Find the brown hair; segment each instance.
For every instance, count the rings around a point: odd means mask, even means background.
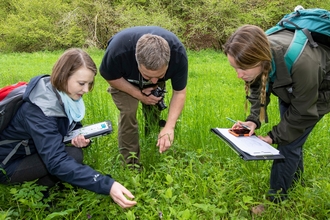
[[[96,75],[97,73],[97,68],[94,62],[90,56],[84,51],[78,48],[72,48],[67,50],[62,54],[53,67],[51,77],[51,82],[52,84],[57,90],[62,91],[67,93],[67,86],[68,78],[76,71],[81,67],[85,67],[90,70]],[[89,86],[89,90],[91,91],[92,90],[94,85],[94,80]]]
[[[261,84],[260,87],[260,103],[261,101],[259,120],[263,122],[265,119],[266,90],[266,86],[268,81],[268,75],[271,69],[271,62],[272,56],[269,42],[267,37],[262,29],[256,26],[252,25],[244,25],[236,30],[227,41],[224,45],[223,49],[225,54],[233,57],[236,63],[240,69],[250,69],[255,67],[261,65],[262,72],[260,75]],[[251,82],[245,82],[245,89],[246,95],[248,98]],[[247,111],[247,101],[246,99],[245,108]]]
[[[168,66],[170,59],[170,48],[168,43],[163,37],[151,34],[143,34],[137,42],[136,47],[136,60],[139,66],[144,65],[146,69],[151,70],[158,70],[164,66]]]

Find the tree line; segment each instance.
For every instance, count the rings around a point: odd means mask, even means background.
[[[219,50],[230,34],[238,27],[244,24],[254,24],[266,29],[273,25],[286,14],[291,12],[297,4],[310,8],[325,8],[330,6],[330,0],[298,0],[290,0],[286,1],[278,0],[92,0],[28,0],[1,0],[0,5],[0,52],[29,52],[46,50],[50,51],[64,49],[71,47],[78,47],[85,48],[94,47],[102,49],[106,47],[107,42],[112,35],[125,28],[135,26],[156,25],[168,29],[177,35],[188,49],[197,50],[208,48]]]

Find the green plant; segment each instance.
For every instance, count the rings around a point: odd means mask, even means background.
[[[28,1],[20,0],[10,1],[10,9],[4,19],[5,22],[1,23],[0,27],[2,31],[2,37],[6,44],[4,44],[2,49],[6,51],[28,51],[26,52],[41,50],[52,50],[60,48],[63,45],[58,45],[55,39],[57,34],[59,33],[56,24],[61,16],[63,11],[67,11],[67,5],[58,0],[54,1],[38,0]]]
[[[269,175],[272,161],[243,161],[223,142],[216,136],[210,132],[210,128],[219,127],[229,127],[233,124],[226,117],[244,120],[245,116],[244,107],[245,96],[244,83],[240,80],[222,53],[212,50],[192,51],[188,50],[189,72],[186,103],[175,130],[175,138],[173,146],[163,154],[159,154],[156,143],[159,127],[148,136],[144,136],[143,122],[139,124],[141,135],[141,161],[143,169],[128,169],[122,165],[122,159],[117,147],[117,135],[118,111],[107,92],[108,84],[98,73],[94,90],[84,96],[86,115],[82,124],[89,124],[107,119],[112,121],[114,132],[109,135],[95,138],[92,145],[84,150],[84,163],[105,174],[110,174],[117,181],[121,183],[134,194],[137,205],[129,209],[122,209],[108,196],[98,194],[66,184],[49,189],[49,198],[42,199],[43,188],[31,182],[20,185],[0,185],[0,219],[144,219],[198,219],[253,219],[249,212],[251,207],[263,203],[267,207],[264,216],[255,216],[255,219],[328,219],[330,207],[328,200],[330,189],[329,181],[330,151],[328,147],[330,118],[327,114],[316,126],[304,146],[305,171],[303,177],[304,185],[299,183],[290,191],[288,200],[281,204],[274,204],[267,201],[266,196],[268,189]],[[0,53],[0,87],[20,81],[27,81],[32,77],[39,74],[50,73],[52,66],[63,51],[53,52],[17,53]],[[268,111],[270,121],[256,132],[261,135],[266,134],[279,120],[277,99],[273,96]],[[99,67],[104,51],[93,49],[88,51]],[[169,103],[171,93],[165,95],[165,103]],[[142,109],[138,109],[138,119],[142,121]],[[163,110],[161,118],[166,119],[167,110]],[[171,91],[170,83],[167,83],[167,89]]]
[[[41,210],[46,208],[50,206],[46,203],[50,200],[44,196],[48,193],[47,191],[47,187],[34,184],[36,182],[34,181],[30,181],[32,182],[27,182],[23,184],[22,184],[20,188],[12,188],[10,189],[10,193],[12,196],[12,200],[16,202],[16,203],[19,208],[20,212],[26,213],[26,211],[30,211],[29,212],[30,217],[37,216],[41,215]]]
[[[317,7],[327,9],[330,1],[291,0],[285,1],[275,0],[271,1],[255,0],[183,0],[179,1],[167,0],[141,0],[137,1],[129,0],[117,0],[113,1],[101,0],[90,1],[86,0],[68,0],[64,1],[58,0],[51,1],[43,0],[15,0],[11,1],[3,0],[0,4],[0,51],[12,52],[17,51],[33,52],[32,51],[65,49],[69,47],[80,47],[105,49],[108,41],[114,34],[127,27],[143,25],[157,25],[165,28],[175,33],[181,40],[187,48],[197,50],[210,48],[219,50],[227,39],[230,34],[240,26],[244,24],[255,24],[266,30],[275,24],[283,15],[292,11],[296,5],[300,4],[307,8],[313,8]]]

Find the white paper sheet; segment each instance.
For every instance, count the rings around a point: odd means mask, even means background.
[[[243,136],[239,137],[237,137],[229,133],[228,128],[216,128],[220,133],[224,135],[227,139],[240,149],[245,152],[252,156],[264,156],[275,155],[279,155],[279,151],[275,148],[267,143],[263,141],[256,136],[255,135],[248,137]]]

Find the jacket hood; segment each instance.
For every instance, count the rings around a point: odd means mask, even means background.
[[[66,114],[64,110],[63,104],[59,95],[56,90],[52,85],[50,81],[50,75],[42,75],[44,76],[39,76],[32,78],[27,87],[26,91],[23,96],[23,100],[31,103],[39,107],[43,112],[47,116],[62,117],[66,117]]]

